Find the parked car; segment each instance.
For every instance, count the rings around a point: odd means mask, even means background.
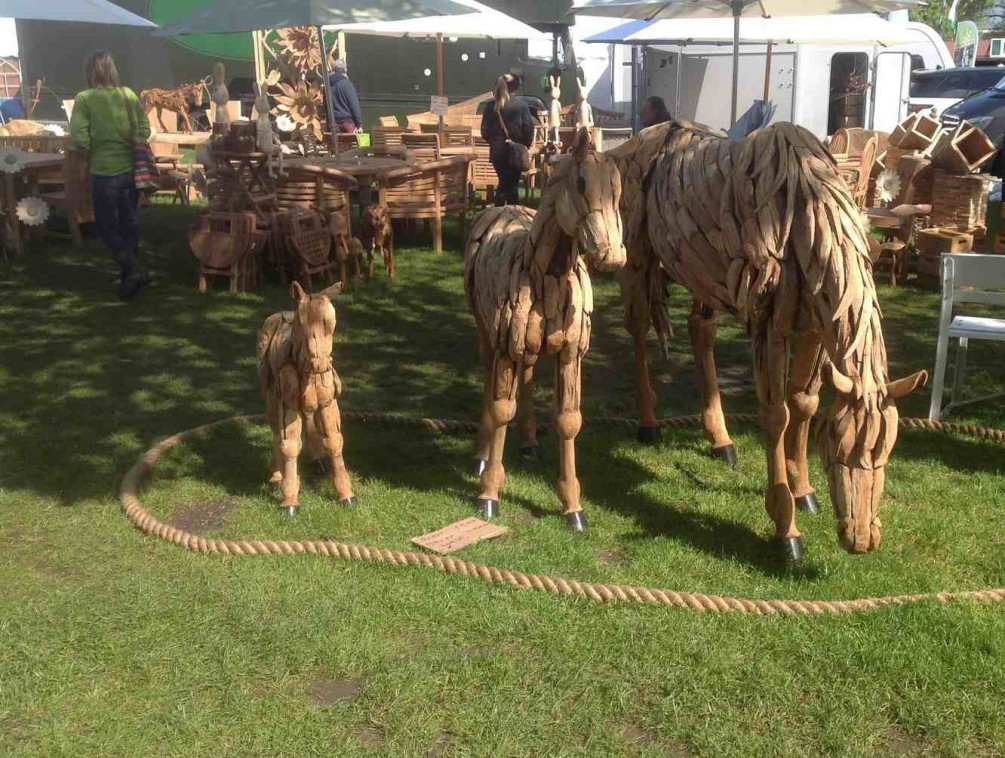
[[[936,116],[965,98],[993,87],[1005,77],[1005,68],[993,67],[959,67],[936,70],[917,70],[912,72],[909,93],[909,113],[935,109]]]
[[[990,166],[990,171],[993,175],[1001,177],[1005,171],[1005,156],[1003,156],[1003,143],[1005,143],[1005,79],[1001,79],[995,86],[971,96],[943,111],[941,119],[943,126],[947,128],[955,128],[963,120],[983,130],[988,137],[998,148],[998,153]]]

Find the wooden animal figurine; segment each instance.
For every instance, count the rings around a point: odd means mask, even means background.
[[[254,85],[256,120],[256,145],[259,151],[268,155],[268,172],[271,177],[275,177],[275,160],[278,155],[279,174],[283,176],[283,153],[281,140],[275,135],[271,118],[269,101],[265,84],[257,81]]]
[[[361,214],[361,240],[367,254],[368,268],[368,275],[371,279],[374,274],[374,251],[378,249],[390,277],[394,277],[395,272],[393,230],[387,206],[382,204],[372,204],[365,207]]]
[[[575,440],[582,423],[580,408],[582,359],[589,347],[593,306],[592,288],[586,262],[597,270],[612,270],[624,265],[625,255],[618,205],[621,192],[620,176],[613,161],[593,149],[587,130],[578,132],[569,154],[558,160],[554,172],[544,188],[538,213],[516,205],[486,210],[474,220],[467,249],[465,268],[465,294],[476,319],[485,376],[484,404],[476,463],[481,473],[481,490],[476,503],[485,518],[498,516],[500,492],[504,482],[503,452],[507,426],[517,413],[518,403],[524,455],[535,456],[537,445],[532,392],[533,370],[540,356],[549,354],[557,356],[556,401],[557,408],[556,429],[560,447],[560,471],[557,489],[569,527],[580,532],[587,527],[580,503],[580,486],[576,475]]]
[[[164,111],[174,112],[179,115],[183,122],[183,130],[189,133],[194,132],[190,116],[189,103],[194,102],[197,107],[201,107],[204,101],[204,97],[209,95],[208,89],[210,78],[206,78],[196,83],[184,84],[176,89],[164,89],[152,88],[141,91],[139,99],[144,112],[148,112],[152,109],[156,111],[156,115],[161,131],[167,132],[162,116]]]
[[[927,381],[925,371],[897,381],[889,380],[880,311],[868,255],[869,247],[858,210],[829,153],[809,131],[786,123],[772,125],[737,143],[687,123],[667,123],[646,130],[609,153],[621,166],[626,185],[622,203],[634,276],[626,276],[631,326],[634,322],[643,423],[655,423],[655,396],[650,389],[645,354],[645,315],[655,308],[652,280],[655,258],[672,279],[691,290],[696,305],[688,323],[706,399],[702,419],[706,435],[718,450],[730,446],[719,398],[713,355],[716,311],[728,311],[737,317],[750,334],[755,379],[766,441],[769,483],[765,497],[780,554],[796,561],[803,555],[803,540],[795,522],[796,503],[815,508],[814,490],[808,481],[807,448],[811,420],[818,408],[820,387],[827,378],[838,393],[822,427],[819,443],[837,519],[839,542],[852,553],[873,551],[881,541],[879,513],[886,464],[898,434],[898,414],[894,403]],[[795,340],[794,360],[790,371],[790,348]]]
[[[559,129],[562,125],[561,86],[562,71],[558,68],[553,68],[548,73],[548,94],[550,99],[548,127],[549,131],[549,142],[555,144],[560,144],[559,133]]]
[[[223,62],[218,62],[214,64],[213,73],[214,89],[211,96],[211,100],[216,107],[214,120],[215,124],[222,125],[229,125],[231,121],[228,105],[230,100],[229,91],[226,85],[225,78],[225,68]]]
[[[307,295],[298,282],[292,282],[290,291],[296,306],[294,311],[276,313],[267,318],[258,334],[257,356],[261,391],[266,402],[266,415],[273,432],[273,445],[270,482],[279,485],[282,496],[281,508],[291,517],[298,513],[300,481],[296,464],[306,436],[308,448],[315,460],[326,454],[331,464],[332,480],[341,505],[356,505],[356,501],[343,457],[342,423],[337,400],[342,390],[341,381],[333,365],[332,355],[336,316],[332,301],[341,290],[341,284],[336,284],[315,295]]]
[[[576,122],[575,127],[593,129],[594,123],[592,108],[587,99],[585,80],[583,76],[582,72],[577,72],[576,81],[577,86],[576,103]]]

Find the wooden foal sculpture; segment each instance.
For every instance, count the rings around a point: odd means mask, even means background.
[[[282,496],[281,508],[291,517],[298,512],[300,481],[296,464],[305,438],[313,458],[319,459],[327,453],[331,464],[333,484],[342,505],[356,505],[343,457],[342,425],[337,399],[341,392],[341,382],[332,362],[333,338],[337,318],[331,300],[342,290],[341,282],[315,295],[307,295],[297,282],[293,282],[290,293],[296,301],[296,311],[276,313],[267,318],[258,334],[257,356],[261,391],[266,401],[266,415],[274,436],[270,482],[279,485]]]
[[[201,107],[204,101],[204,97],[209,95],[208,87],[211,77],[207,77],[199,82],[182,85],[178,88],[173,90],[153,88],[144,90],[139,95],[140,102],[145,112],[155,109],[158,122],[162,131],[166,131],[162,116],[163,110],[174,112],[182,118],[184,131],[191,133],[193,129],[189,111],[189,102],[195,102],[197,107]]]
[[[374,277],[374,250],[379,251],[389,275],[393,279],[395,272],[393,230],[387,206],[382,204],[372,204],[364,207],[361,213],[361,241],[366,252],[369,278]]]
[[[849,552],[869,552],[879,545],[882,525],[877,514],[884,483],[884,468],[897,437],[898,417],[894,402],[927,381],[925,371],[891,383],[866,238],[858,209],[824,146],[806,130],[784,122],[763,129],[738,143],[693,126],[673,122],[648,129],[613,152],[626,177],[624,201],[634,277],[626,276],[630,324],[636,337],[643,424],[655,422],[655,398],[650,389],[645,359],[645,317],[658,309],[654,293],[655,261],[695,296],[696,307],[688,323],[706,396],[702,423],[715,448],[729,446],[712,361],[716,310],[734,313],[750,334],[756,385],[766,437],[769,481],[765,502],[780,550],[789,559],[799,559],[804,549],[795,521],[796,500],[813,501],[806,459],[810,422],[817,409],[823,377],[829,376],[837,394],[818,437],[842,544]],[[789,367],[792,336],[797,337],[791,374]]]
[[[476,504],[487,519],[498,515],[500,491],[504,483],[503,452],[507,426],[520,408],[520,424],[525,454],[537,449],[532,391],[533,369],[542,354],[557,355],[557,435],[560,442],[560,474],[557,488],[569,526],[580,532],[587,527],[580,504],[580,486],[576,476],[575,439],[582,425],[580,406],[582,360],[589,346],[593,305],[591,284],[584,257],[598,270],[611,270],[624,264],[625,257],[618,203],[622,187],[616,164],[592,148],[588,131],[580,130],[569,155],[559,160],[543,192],[539,212],[516,206],[488,209],[473,221],[466,256],[464,288],[478,326],[479,344],[485,371],[484,405],[478,452],[482,488]]]

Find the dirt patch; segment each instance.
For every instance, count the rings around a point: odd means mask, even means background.
[[[435,738],[432,745],[424,753],[424,758],[438,758],[443,755],[454,746],[455,742],[454,737],[447,733],[439,733]]]
[[[463,658],[478,657],[495,654],[496,650],[494,648],[486,646],[469,646],[461,648],[458,652],[458,657]]]
[[[168,523],[178,529],[200,535],[222,530],[226,525],[230,518],[237,510],[237,505],[231,500],[219,501],[196,501],[184,506],[175,513]]]
[[[930,755],[932,751],[931,746],[924,738],[909,732],[899,725],[894,724],[887,727],[885,737],[880,743],[886,754],[900,756],[923,756]]]
[[[77,566],[67,566],[58,564],[48,557],[41,557],[34,561],[34,566],[36,570],[43,574],[59,580],[70,581],[76,581],[81,580],[84,576],[84,572]]]
[[[368,726],[356,730],[353,734],[355,740],[368,747],[382,747],[386,746],[386,733],[384,728],[376,726]]]
[[[640,745],[646,745],[654,743],[654,737],[648,730],[640,726],[632,724],[624,726],[621,730],[622,739],[629,744]]]
[[[317,706],[327,707],[355,698],[362,690],[363,682],[358,680],[316,680],[309,685],[308,695]]]
[[[28,719],[17,717],[4,717],[0,719],[0,744],[17,747],[26,742],[30,732],[31,724]]]
[[[629,562],[619,547],[601,552],[598,557],[601,563],[609,565],[615,565],[622,566],[627,565]]]

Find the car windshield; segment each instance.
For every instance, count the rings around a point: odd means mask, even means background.
[[[990,88],[1005,87],[1005,70],[991,67],[984,69],[955,70],[951,69],[928,73],[916,73],[912,76],[910,94],[914,98],[964,98],[976,92],[980,92]]]

